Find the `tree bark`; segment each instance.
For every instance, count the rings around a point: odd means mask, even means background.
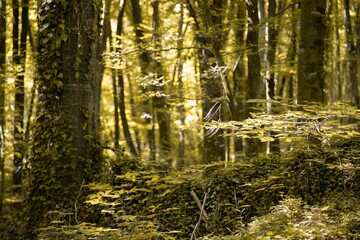
[[[184,165],[185,157],[185,130],[183,129],[185,125],[185,115],[184,100],[184,96],[183,77],[182,79],[183,71],[183,63],[182,52],[184,36],[183,30],[184,18],[184,6],[181,2],[180,10],[180,14],[178,26],[177,39],[177,53],[176,72],[178,83],[178,93],[179,103],[178,108],[180,124],[178,132],[178,154],[177,167],[181,169]]]
[[[4,135],[5,123],[5,87],[6,79],[5,75],[6,71],[5,72],[6,56],[6,0],[0,0],[0,172],[1,176],[0,183],[0,216],[2,216],[3,209],[3,205],[5,190],[5,139]]]
[[[198,56],[199,60],[200,80],[203,97],[202,106],[203,121],[205,124],[214,121],[222,121],[221,116],[223,101],[223,96],[221,80],[211,73],[207,74],[212,67],[221,66],[222,61],[218,61],[220,56],[215,54],[220,52],[221,41],[218,37],[222,36],[221,27],[221,13],[222,9],[221,5],[221,1],[215,1],[209,5],[206,1],[200,0],[198,3],[198,8],[200,8],[199,17],[193,5],[187,0],[187,6],[191,16],[194,20],[197,33],[195,37],[199,47]],[[219,160],[223,160],[225,156],[225,142],[222,136],[223,132],[222,128],[211,127],[208,129],[204,126],[202,157],[204,163],[208,163]],[[215,28],[210,31],[211,26]]]
[[[301,3],[300,37],[299,45],[298,66],[298,103],[312,102],[325,103],[325,81],[324,58],[325,45],[326,23],[326,1],[322,0],[303,0]]]
[[[101,51],[104,55],[106,53],[108,40],[109,42],[110,40],[110,52],[113,52],[114,49],[111,44],[112,44],[112,32],[110,18],[111,18],[110,13],[112,2],[111,0],[106,0],[105,2],[104,11],[103,30],[101,40]],[[111,73],[113,89],[113,93],[114,115],[114,147],[115,149],[119,149],[120,147],[119,143],[120,139],[119,112],[119,102],[117,90],[116,78],[116,74],[114,69],[111,69]],[[105,66],[103,62],[101,66],[101,70],[100,74],[102,80],[104,76]]]
[[[150,53],[146,48],[145,50],[146,43],[144,39],[144,32],[141,26],[143,21],[142,16],[139,0],[131,0],[133,22],[135,31],[137,47],[140,53],[139,55],[139,59],[141,71],[141,77],[146,77],[150,72],[150,67],[152,60]],[[154,123],[155,118],[154,114],[153,103],[147,99],[142,101],[142,110],[141,117],[143,121],[147,126],[147,130],[146,134],[147,139],[147,143],[149,147],[149,159],[153,161],[156,159],[156,147]],[[144,95],[149,91],[148,86],[141,86],[141,91]]]
[[[13,14],[13,37],[12,41],[13,47],[13,66],[15,70],[15,96],[14,119],[14,155],[13,164],[14,168],[13,173],[13,184],[17,193],[22,183],[22,169],[24,149],[23,136],[23,132],[24,124],[23,120],[24,112],[24,80],[19,69],[21,69],[21,56],[19,52],[19,0],[12,0]]]
[[[354,37],[351,22],[349,0],[344,0],[344,12],[346,36],[347,52],[347,59],[348,57],[347,65],[349,70],[351,95],[351,103],[356,106],[359,105],[359,94],[357,78],[357,63],[356,48],[360,47],[358,46],[355,47],[354,41]]]
[[[101,1],[95,0],[70,1],[55,0],[43,2],[39,6],[39,26],[37,66],[37,80],[39,84],[39,101],[37,111],[37,118],[34,128],[29,161],[27,194],[24,205],[25,239],[36,239],[35,229],[46,223],[45,215],[49,210],[74,211],[74,204],[79,187],[92,180],[95,173],[99,172],[101,157],[99,134],[100,94],[99,65],[100,57],[100,19]]]
[[[248,62],[247,66],[248,70],[247,85],[247,93],[246,100],[252,99],[263,98],[265,97],[265,88],[266,87],[262,86],[260,73],[261,67],[258,43],[259,45],[259,26],[258,5],[257,0],[250,0],[247,5],[248,23],[248,31],[246,40],[247,48],[247,54]],[[248,156],[254,156],[258,154],[259,148],[259,141],[256,139],[246,139],[245,144],[245,154]],[[249,117],[251,111],[255,111],[256,104],[252,103],[246,103],[246,117]]]
[[[132,156],[139,157],[140,155],[136,148],[135,144],[131,135],[126,114],[125,97],[125,91],[124,80],[123,71],[119,69],[117,71],[118,82],[119,94],[119,98],[118,96],[119,101],[120,115],[122,123],[123,131],[127,147],[128,147],[129,151]],[[117,28],[116,33],[118,37],[122,36],[123,32],[123,17],[125,12],[126,0],[124,0],[120,6],[117,23]],[[117,48],[116,51],[120,54],[120,58],[122,58],[120,53],[120,49]]]
[[[248,64],[248,69],[247,92],[247,99],[255,99],[260,97],[264,97],[265,89],[261,87],[260,68],[261,70],[259,52],[258,48],[259,30],[259,26],[258,7],[257,0],[252,0],[247,4],[248,17],[250,20],[248,23],[248,31],[246,41],[248,52],[247,50]]]
[[[153,90],[156,94],[153,99],[159,131],[159,155],[161,159],[167,159],[169,154],[171,150],[171,137],[170,118],[169,107],[166,101],[166,93],[165,84],[161,60],[161,56],[160,52],[161,48],[160,27],[160,21],[159,2],[158,0],[154,0],[152,4],[153,6],[153,40],[155,51],[153,59],[154,69],[154,83]]]

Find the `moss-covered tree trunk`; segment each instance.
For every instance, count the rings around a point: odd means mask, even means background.
[[[298,66],[298,99],[299,103],[303,103],[307,101],[325,103],[325,81],[324,58],[325,45],[326,23],[326,0],[303,0],[301,3],[300,37],[299,43]]]
[[[77,213],[78,209],[74,206],[79,189],[83,183],[89,182],[98,170],[100,158],[99,133],[99,118],[100,80],[98,75],[100,54],[99,44],[100,30],[100,11],[102,2],[98,0],[67,0],[56,0],[52,1],[43,1],[39,7],[39,24],[37,70],[37,79],[39,86],[39,99],[36,124],[35,123],[29,163],[28,176],[29,183],[27,187],[28,194],[25,201],[24,216],[26,220],[25,239],[34,239],[36,235],[34,231],[44,223],[54,219],[49,215],[45,219],[45,214],[52,209],[72,214],[71,221],[77,220]]]

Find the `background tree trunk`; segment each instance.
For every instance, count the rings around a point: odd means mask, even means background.
[[[185,153],[185,130],[183,129],[185,126],[185,117],[184,98],[184,94],[183,71],[183,62],[182,51],[185,32],[183,32],[184,16],[184,4],[181,3],[180,8],[180,15],[178,24],[177,41],[177,53],[176,72],[178,83],[178,93],[179,103],[178,108],[180,124],[178,131],[178,154],[177,167],[180,168],[184,167]]]
[[[147,44],[144,38],[144,32],[141,25],[143,22],[140,4],[138,0],[131,0],[132,11],[132,15],[136,38],[135,39],[139,53],[139,61],[140,65],[141,77],[144,78],[151,72],[150,66],[152,62],[152,59],[149,51],[144,48]],[[155,118],[154,114],[153,103],[146,98],[142,102],[142,110],[141,117],[143,121],[147,126],[146,136],[149,149],[149,160],[155,161],[156,157],[156,147],[154,123]],[[145,86],[141,86],[141,92],[145,95],[149,91],[148,86],[144,85]]]
[[[13,176],[13,184],[15,188],[15,192],[19,192],[19,188],[22,183],[22,169],[24,149],[23,136],[24,122],[23,124],[24,112],[24,79],[21,75],[21,56],[19,53],[19,0],[12,0],[13,14],[13,37],[12,41],[13,47],[13,65],[15,76],[15,96],[14,119],[14,158],[13,163],[14,167]]]
[[[210,31],[210,26],[214,26],[213,24],[219,24],[219,17],[221,20],[221,1],[216,1],[209,6],[207,2],[201,0],[197,2],[198,8],[200,9],[199,14],[195,11],[195,7],[187,0],[187,4],[191,17],[195,20],[196,34],[196,38],[199,50],[198,52],[200,76],[200,80],[202,92],[202,106],[203,122],[221,121],[221,117],[223,96],[221,82],[210,71],[211,67],[215,67],[217,64],[215,53],[215,48],[220,46],[218,45],[213,45],[212,40],[217,41],[221,41],[221,39],[216,39],[221,34],[219,25],[216,25],[216,30]],[[223,130],[219,128],[208,128],[204,127],[203,139],[202,158],[203,163],[208,163],[223,159],[225,155],[225,144],[224,139],[222,136]],[[211,8],[213,11],[209,12]]]
[[[110,14],[112,2],[111,0],[106,0],[105,2],[104,11],[103,30],[101,40],[101,52],[106,55],[107,49],[107,44],[109,40],[110,49],[109,47],[111,53],[110,54],[114,51],[114,47],[112,45],[112,37],[111,20],[111,16]],[[119,124],[120,120],[119,115],[119,99],[117,91],[116,76],[115,70],[111,68],[111,74],[113,89],[113,93],[114,115],[114,148],[119,150],[120,146],[119,142],[120,140],[120,128]],[[103,62],[101,65],[101,70],[100,74],[102,80],[104,76],[105,66]]]
[[[355,46],[354,42],[354,38],[351,21],[350,10],[349,0],[344,0],[345,23],[347,51],[347,67],[348,65],[350,83],[349,85],[351,93],[351,102],[354,106],[359,105],[359,99],[358,80],[357,63],[356,48],[359,48],[359,46]]]
[[[119,69],[117,71],[118,82],[119,94],[118,100],[119,99],[120,116],[121,118],[123,131],[126,143],[127,146],[131,155],[136,157],[140,156],[140,154],[137,150],[135,144],[131,135],[129,126],[126,114],[125,95],[125,89],[123,71]],[[116,35],[119,37],[121,37],[123,33],[123,19],[125,11],[126,4],[126,0],[124,0],[120,6],[117,22],[117,26]],[[119,48],[115,50],[120,54],[119,56],[120,60],[122,59],[121,52]],[[121,43],[121,39],[120,42],[118,43]]]
[[[153,32],[152,36],[155,52],[153,57],[154,71],[154,84],[152,88],[155,93],[154,100],[153,98],[159,132],[159,155],[160,159],[167,159],[169,154],[171,150],[171,140],[170,119],[169,106],[166,101],[166,91],[165,86],[166,82],[164,77],[161,60],[161,46],[160,23],[159,1],[155,0],[152,2],[153,8]]]
[[[5,72],[6,56],[6,0],[0,0],[0,172],[1,176],[0,183],[0,216],[2,216],[3,209],[3,205],[5,194],[5,139],[4,135],[5,127],[5,87],[6,79],[5,75],[6,71]]]
[[[263,98],[265,97],[265,88],[261,82],[261,77],[260,73],[261,67],[259,52],[259,26],[258,5],[257,0],[252,0],[247,4],[248,24],[248,31],[246,40],[248,64],[247,65],[248,72],[247,83],[247,93],[246,100],[252,99]],[[253,156],[258,154],[259,149],[259,141],[256,139],[246,139],[245,144],[245,154],[248,156]],[[256,103],[246,103],[246,117],[249,117],[250,112],[255,111]]]
[[[326,23],[326,1],[322,0],[303,0],[301,3],[300,37],[299,44],[298,67],[298,102],[303,103],[307,101],[323,103],[325,102],[325,81],[324,58],[325,45]]]

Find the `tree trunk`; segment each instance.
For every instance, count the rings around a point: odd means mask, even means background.
[[[183,71],[183,63],[182,52],[184,37],[183,29],[184,19],[184,6],[185,5],[181,4],[180,9],[180,14],[178,26],[177,39],[177,53],[176,72],[178,83],[178,93],[179,103],[178,108],[180,124],[178,132],[178,154],[177,167],[181,169],[184,165],[185,157],[185,132],[184,128],[185,124],[185,117],[184,98],[184,94],[183,77],[182,79]]]
[[[166,93],[165,84],[163,73],[160,50],[161,50],[160,25],[159,0],[154,0],[152,4],[153,6],[153,37],[152,35],[155,51],[153,59],[154,69],[155,76],[154,74],[154,86],[152,87],[156,94],[153,99],[155,111],[159,129],[159,155],[161,159],[166,159],[171,151],[170,118],[169,107],[166,101]]]
[[[259,24],[258,9],[257,0],[251,0],[247,7],[249,21],[248,24],[248,30],[246,42],[248,51],[247,53],[248,61],[248,70],[247,93],[247,99],[255,99],[260,97],[264,97],[265,89],[261,87],[260,68],[261,70],[259,52],[258,48],[259,30]]]
[[[358,2],[356,6],[356,19],[355,24],[356,42],[356,46],[357,46],[356,50],[357,68],[360,69],[360,34],[360,3]],[[359,84],[360,80],[360,74],[357,74],[357,81]]]
[[[127,146],[131,155],[136,157],[140,156],[140,155],[136,149],[135,144],[131,135],[126,114],[125,99],[125,95],[124,88],[125,90],[123,71],[119,69],[117,71],[118,82],[119,94],[119,99],[120,115],[122,123],[123,131],[126,143]],[[123,32],[123,17],[125,12],[126,0],[124,0],[120,6],[117,22],[117,28],[116,33],[118,37],[122,36]],[[116,51],[120,53],[120,49],[116,49]],[[121,54],[120,57],[121,59]]]
[[[246,40],[247,48],[248,68],[247,89],[247,93],[246,100],[255,99],[265,97],[265,88],[262,86],[260,73],[261,67],[260,60],[258,43],[259,37],[259,28],[258,5],[257,0],[252,0],[247,4],[248,20],[248,31]],[[245,144],[245,154],[248,156],[253,156],[258,154],[259,148],[259,141],[256,139],[246,139]],[[256,104],[252,103],[248,103],[246,106],[246,117],[249,117],[250,112],[255,111]]]
[[[205,1],[198,1],[198,6],[201,10],[198,17],[194,7],[188,0],[187,5],[191,16],[195,22],[197,32],[195,37],[199,46],[198,57],[200,62],[199,65],[201,86],[203,97],[202,105],[203,121],[205,124],[214,121],[221,121],[223,101],[223,87],[221,84],[221,79],[210,72],[211,68],[221,67],[222,61],[219,55],[221,44],[222,28],[221,30],[222,5],[221,1],[215,1],[210,5]],[[219,160],[223,160],[225,156],[225,142],[222,135],[223,131],[221,128],[213,127],[208,128],[204,127],[202,158],[203,158],[203,163],[208,163]],[[210,32],[210,27],[214,28]]]
[[[298,103],[312,102],[325,103],[325,79],[324,60],[325,42],[324,40],[326,32],[326,1],[322,0],[303,0],[301,4],[300,36],[298,62]]]
[[[132,14],[135,32],[136,38],[136,42],[139,52],[140,52],[139,59],[141,71],[141,77],[146,77],[151,71],[150,67],[152,60],[149,51],[145,49],[146,43],[144,39],[144,32],[141,26],[142,22],[143,22],[142,17],[141,9],[140,5],[139,0],[131,0],[132,10]],[[147,126],[147,143],[149,147],[149,160],[156,160],[156,151],[154,125],[154,121],[155,119],[153,106],[152,102],[147,99],[142,101],[142,110],[141,117],[143,121]],[[144,95],[149,91],[148,86],[141,86],[141,90]]]
[[[99,71],[100,49],[100,19],[101,1],[91,0],[84,0],[80,2],[76,0],[63,1],[59,0],[42,2],[39,8],[39,44],[37,64],[37,79],[39,83],[39,100],[37,112],[37,120],[34,126],[33,138],[29,162],[31,166],[28,171],[29,183],[27,187],[28,193],[25,202],[24,214],[26,225],[25,239],[35,239],[34,230],[46,222],[45,214],[50,210],[75,211],[73,221],[77,221],[77,210],[73,207],[76,202],[76,194],[84,183],[88,183],[99,170],[101,156],[99,139],[100,89]]]
[[[110,44],[110,52],[113,52],[112,42],[112,32],[110,18],[111,18],[110,14],[112,2],[111,0],[106,0],[105,3],[104,11],[103,30],[101,40],[101,51],[104,55],[106,53],[108,40],[110,41],[109,46]],[[115,149],[119,149],[120,147],[119,143],[120,139],[119,112],[119,102],[117,90],[116,78],[116,74],[114,69],[111,69],[111,73],[113,89],[113,93],[114,115],[114,147]],[[105,66],[103,62],[101,66],[101,70],[100,74],[101,78],[102,80],[104,76]]]
[[[237,114],[232,118],[235,120],[247,119],[245,108],[246,90],[246,76],[245,53],[239,50],[239,53],[236,60],[235,65],[233,72],[233,92],[235,104],[238,110]],[[237,23],[235,31],[235,37],[236,45],[238,49],[245,49],[245,34],[247,17],[246,10],[246,3],[242,1],[236,1],[237,5],[235,6],[235,0],[233,5],[236,10],[236,21]],[[239,137],[235,137],[234,143],[234,147],[235,155],[242,155],[243,150],[243,139]]]
[[[0,172],[1,176],[0,183],[0,216],[2,216],[3,209],[3,205],[5,190],[5,140],[4,136],[5,120],[6,122],[5,115],[5,87],[6,79],[5,75],[6,71],[5,72],[6,56],[6,0],[0,0]]]
[[[353,32],[351,22],[349,0],[344,0],[345,24],[346,32],[347,54],[347,59],[348,57],[347,63],[349,71],[350,80],[351,98],[351,103],[356,106],[359,105],[359,94],[357,78],[357,66],[356,47],[360,47],[358,46],[355,47],[354,40]]]
[[[15,96],[14,119],[14,157],[13,164],[14,168],[13,173],[13,184],[17,193],[22,183],[22,169],[24,149],[23,136],[23,129],[24,125],[23,121],[24,111],[24,80],[19,69],[21,69],[20,62],[21,64],[21,57],[19,53],[19,0],[12,0],[13,14],[13,37],[12,41],[13,45],[13,66],[15,70]]]

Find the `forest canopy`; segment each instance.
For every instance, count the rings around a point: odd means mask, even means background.
[[[355,0],[98,0],[0,0],[0,239],[296,239],[360,239],[360,167],[359,157],[360,133],[359,129],[360,3]]]

